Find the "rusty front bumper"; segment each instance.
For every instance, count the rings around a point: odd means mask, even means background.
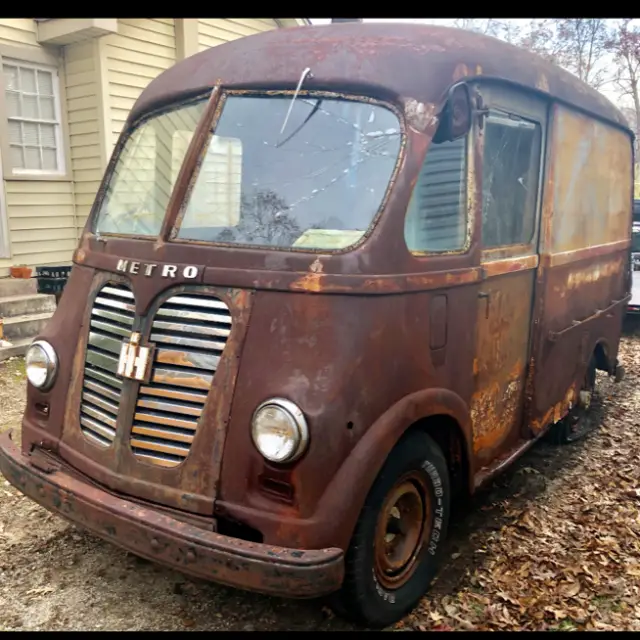
[[[297,550],[244,541],[204,530],[148,508],[133,503],[80,480],[61,470],[46,473],[33,466],[13,442],[9,432],[0,436],[0,471],[11,484],[44,507],[133,553],[192,575],[231,586],[284,597],[310,598],[328,594],[340,588],[344,574],[343,551],[336,548],[317,550]]]

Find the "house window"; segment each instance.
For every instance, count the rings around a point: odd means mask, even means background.
[[[9,161],[14,174],[58,174],[64,172],[60,126],[60,104],[58,78],[57,72],[53,69],[22,63],[6,61],[3,65],[6,109],[8,120],[10,157]]]

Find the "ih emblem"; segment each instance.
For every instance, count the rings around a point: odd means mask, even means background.
[[[129,342],[124,341],[121,349],[117,372],[119,376],[136,380],[146,382],[150,373],[153,347],[149,346],[145,347],[140,345],[140,333],[134,332],[131,336]]]

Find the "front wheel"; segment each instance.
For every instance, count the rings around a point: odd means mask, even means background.
[[[393,450],[371,489],[359,518],[345,561],[345,579],[341,590],[333,596],[332,604],[336,612],[362,625],[381,628],[396,622],[413,609],[427,590],[437,570],[440,546],[446,536],[450,507],[450,484],[446,461],[439,447],[428,435],[414,430],[403,437]]]

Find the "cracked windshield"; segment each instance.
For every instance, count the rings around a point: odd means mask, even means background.
[[[206,106],[206,99],[172,110],[147,120],[137,127],[126,141],[109,182],[98,215],[96,231],[102,233],[157,236],[160,231],[172,190],[193,134]]]
[[[199,174],[196,179],[177,235],[179,239],[282,248],[341,249],[355,244],[370,226],[380,206],[394,169],[400,149],[401,133],[398,119],[392,111],[374,104],[340,99],[301,95],[292,101],[292,96],[272,97],[227,97],[215,134],[211,137]]]

